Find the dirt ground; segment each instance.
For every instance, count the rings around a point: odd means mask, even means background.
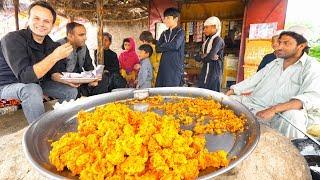
[[[0,138],[3,136],[14,133],[28,126],[27,120],[25,118],[22,109],[20,109],[16,111],[15,112],[4,115],[0,115]],[[56,101],[52,101],[50,102],[46,102],[45,105],[46,111],[48,111],[52,110],[52,106],[55,102]]]
[[[25,157],[22,148],[22,137],[24,133],[28,126],[27,120],[25,118],[22,109],[20,109],[12,113],[0,116],[0,154],[1,152],[0,161],[0,179],[11,180],[21,179],[36,180],[45,180],[46,178],[39,174],[29,163]],[[54,101],[45,103],[46,112],[52,110],[52,105],[56,102]]]

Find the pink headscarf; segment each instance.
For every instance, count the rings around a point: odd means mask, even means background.
[[[135,43],[133,39],[134,38],[129,38],[130,48],[129,50],[126,50],[120,54],[119,58],[120,68],[126,70],[127,72],[131,72],[133,70],[134,66],[134,65],[139,64],[139,59],[135,51]]]

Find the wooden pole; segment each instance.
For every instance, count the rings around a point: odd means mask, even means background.
[[[98,36],[98,41],[97,56],[98,64],[104,64],[103,49],[103,17],[103,0],[96,0],[97,8],[97,17],[98,33],[97,38]]]
[[[180,2],[178,2],[178,9],[180,12],[181,14],[182,8],[182,3]],[[181,24],[181,18],[177,19],[179,20],[178,23],[180,26]]]
[[[75,20],[74,16],[69,16],[68,18],[68,22],[74,22],[74,18]]]
[[[19,16],[18,18],[19,10],[19,0],[14,0],[14,6],[15,14],[15,18],[16,30],[19,30]]]
[[[244,16],[243,21],[241,38],[240,47],[238,66],[237,71],[237,75],[236,82],[238,83],[244,80],[244,66],[243,68],[244,62],[244,58],[246,42],[246,29],[247,17],[248,5],[246,5],[244,11]]]

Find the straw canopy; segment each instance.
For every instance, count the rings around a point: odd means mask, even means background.
[[[103,0],[102,7],[103,5],[103,20],[106,22],[130,22],[138,20],[147,19],[148,15],[149,0]],[[89,20],[96,23],[98,14],[97,13],[97,0],[86,0],[82,1],[76,0],[48,0],[48,2],[52,4],[56,9],[58,13],[68,17],[75,18],[81,17]]]

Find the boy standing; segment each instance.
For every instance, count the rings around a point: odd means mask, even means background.
[[[151,46],[147,44],[144,44],[139,47],[139,49],[138,56],[140,60],[140,69],[138,75],[137,89],[138,88],[151,88],[153,76],[153,73],[152,66],[149,59],[153,52],[153,50]]]
[[[178,27],[178,22],[180,14],[179,10],[175,8],[169,8],[164,11],[164,22],[169,29],[163,32],[160,37],[159,41],[157,43],[156,50],[158,53],[162,53],[159,69],[156,82],[156,87],[170,87],[181,86],[183,81],[184,65],[185,36],[185,34],[182,28]]]
[[[221,82],[220,80],[222,75],[223,63],[222,65],[223,59],[224,47],[225,45],[223,40],[220,36],[221,30],[221,23],[218,17],[213,16],[209,18],[204,22],[204,33],[208,39],[203,43],[201,53],[195,57],[195,60],[203,63],[203,64],[199,78],[198,85],[199,88],[203,88],[215,91],[220,92]]]

